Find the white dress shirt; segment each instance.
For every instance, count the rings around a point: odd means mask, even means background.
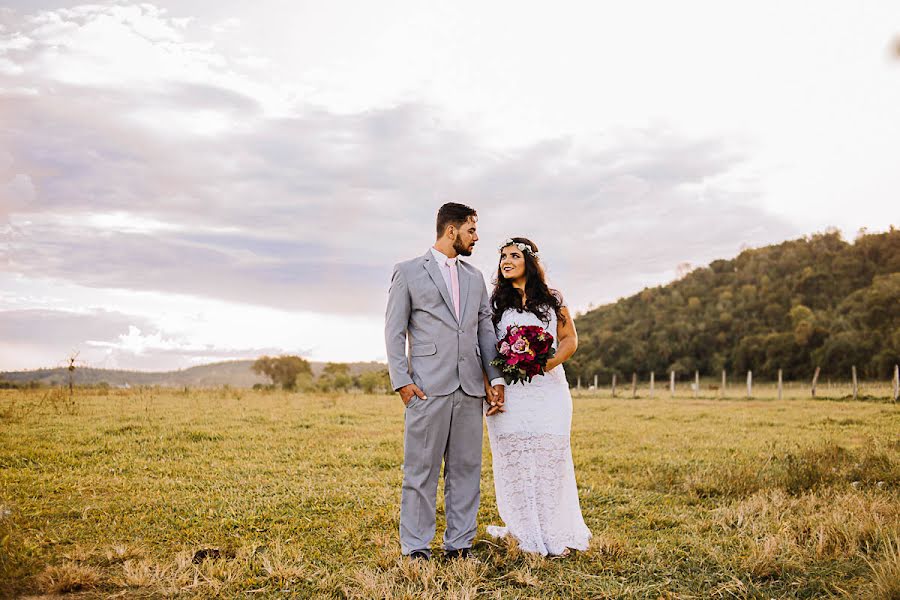
[[[451,289],[451,279],[450,268],[447,262],[450,258],[432,246],[431,251],[439,267],[447,289],[449,292]],[[492,386],[501,385],[505,385],[505,378],[494,378],[490,383]],[[458,262],[459,257],[455,258]]]
[[[450,268],[447,262],[450,258],[432,246],[431,251],[439,267],[447,289],[449,292],[451,289],[451,281]]]

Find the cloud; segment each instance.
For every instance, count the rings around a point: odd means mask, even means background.
[[[265,354],[280,354],[283,350],[277,347],[226,347],[192,341],[176,334],[164,332],[146,318],[122,313],[95,309],[81,312],[54,310],[0,310],[0,370],[6,365],[37,364],[48,366],[46,357],[56,357],[56,364],[64,364],[67,358],[77,353],[79,364],[100,368],[145,369],[166,370],[221,360],[253,358]],[[33,356],[43,358],[36,360],[28,360]]]
[[[194,365],[225,360],[234,360],[254,358],[263,355],[274,355],[283,352],[280,348],[270,347],[235,348],[221,347],[198,343],[182,337],[166,335],[159,331],[146,333],[134,325],[130,325],[127,332],[119,335],[113,341],[87,340],[83,343],[90,351],[103,350],[105,364],[117,368],[141,370],[152,364],[155,370],[166,370],[182,368],[186,365]]]
[[[752,205],[759,192],[755,178],[745,179],[743,148],[721,140],[695,140],[660,127],[619,137],[610,136],[603,148],[582,148],[573,140],[556,140],[509,155],[467,185],[473,196],[493,199],[500,204],[493,210],[496,223],[483,223],[488,238],[499,239],[522,234],[538,243],[553,279],[576,307],[606,302],[653,284],[671,280],[680,261],[700,264],[738,252],[738,243],[765,244],[797,233],[792,226]]]
[[[738,142],[693,136],[663,123],[586,140],[566,136],[503,151],[492,148],[462,124],[447,121],[440,109],[417,101],[347,114],[294,102],[293,88],[244,68],[240,60],[192,37],[192,27],[149,5],[79,7],[24,16],[0,33],[0,105],[5,152],[0,154],[0,181],[20,199],[0,209],[0,257],[11,271],[30,278],[54,278],[84,286],[185,294],[290,310],[377,315],[382,313],[392,263],[422,253],[432,241],[435,209],[445,200],[463,201],[479,209],[482,241],[472,261],[491,275],[496,242],[512,234],[525,234],[539,242],[554,279],[575,307],[605,301],[671,277],[679,261],[701,262],[734,254],[742,243],[769,243],[800,232],[757,207],[758,179],[748,166],[749,149]]]
[[[36,198],[36,189],[29,176],[22,173],[17,173],[7,180],[0,179],[0,218],[7,216],[12,210],[19,209],[28,209],[28,205]]]
[[[79,312],[52,310],[26,310],[0,311],[0,339],[25,339],[38,340],[44,344],[53,344],[61,355],[69,351],[72,346],[83,343],[85,339],[111,339],[134,325],[143,327],[147,326],[144,320],[120,313],[109,311],[99,311]]]
[[[26,364],[50,366],[62,365],[69,356],[79,352],[79,359],[93,366],[106,366],[109,362],[108,353],[91,350],[85,343],[87,339],[110,340],[127,331],[130,325],[147,326],[146,320],[114,311],[90,310],[81,312],[37,309],[0,311],[0,364],[5,366]]]
[[[12,269],[30,276],[48,276],[98,288],[120,288],[190,294],[288,309],[316,309],[324,312],[353,310],[366,305],[368,299],[355,297],[359,290],[384,289],[390,276],[389,265],[375,266],[348,260],[333,262],[329,257],[335,250],[299,242],[270,240],[248,236],[207,236],[195,234],[144,234],[103,231],[69,230],[32,224],[19,240],[13,243]],[[366,307],[377,309],[379,300]]]
[[[786,225],[752,207],[755,190],[727,176],[741,165],[740,152],[722,143],[683,139],[665,132],[647,132],[645,142],[614,140],[603,150],[585,150],[570,140],[559,140],[493,156],[463,134],[433,126],[437,116],[418,106],[407,106],[359,115],[320,115],[276,121],[252,134],[222,136],[207,146],[235,157],[227,162],[210,161],[208,152],[149,155],[114,169],[107,160],[91,159],[43,182],[54,196],[43,194],[32,203],[45,208],[12,220],[18,226],[10,250],[12,267],[22,274],[66,279],[88,286],[178,292],[283,308],[375,314],[382,309],[391,264],[430,244],[434,210],[445,199],[463,200],[479,208],[485,242],[521,231],[545,241],[546,256],[568,274],[567,284],[580,287],[593,280],[598,268],[619,276],[634,272],[635,263],[658,275],[684,260],[710,259],[737,251],[736,241],[775,241],[791,231]],[[600,288],[574,295],[589,302],[608,296]],[[490,260],[480,253],[474,261],[489,268]],[[57,206],[56,198],[65,197],[69,206]],[[613,288],[621,294],[636,284]],[[110,156],[99,150],[86,156]],[[131,175],[128,164],[140,165]]]

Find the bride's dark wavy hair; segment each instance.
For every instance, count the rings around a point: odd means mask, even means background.
[[[494,287],[491,297],[492,315],[492,320],[495,326],[498,324],[505,310],[509,308],[531,312],[545,322],[549,321],[550,310],[554,311],[560,324],[565,324],[565,317],[561,312],[563,301],[561,294],[547,286],[544,269],[537,258],[527,251],[523,251],[526,281],[525,288],[526,303],[523,305],[521,292],[513,286],[511,280],[504,278],[501,269],[499,261],[496,275],[493,281]],[[539,252],[537,245],[526,237],[512,237],[512,242],[530,245],[534,252]]]

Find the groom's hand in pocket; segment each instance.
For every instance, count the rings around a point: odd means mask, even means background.
[[[416,396],[424,400],[428,398],[425,394],[416,384],[412,383],[398,389],[398,392],[405,406],[409,404],[413,397]]]

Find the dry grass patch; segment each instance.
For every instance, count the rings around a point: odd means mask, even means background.
[[[145,557],[147,553],[146,549],[139,546],[120,543],[112,546],[105,551],[103,555],[103,564],[106,566],[122,563]]]
[[[793,497],[779,489],[760,493],[731,507],[719,510],[719,523],[727,530],[735,530],[742,539],[758,551],[761,546],[766,548],[764,555],[772,555],[775,550],[793,547],[794,553],[810,560],[833,559],[845,559],[857,553],[867,554],[880,548],[897,532],[900,522],[900,507],[894,499],[874,492],[867,495],[844,492],[818,494],[808,493],[799,497]]]
[[[832,443],[798,449],[775,457],[773,473],[769,476],[774,487],[780,487],[792,494],[796,494],[841,482],[862,486],[873,486],[895,488],[900,484],[900,466],[890,458],[886,452],[871,441],[861,448],[854,450]]]
[[[768,536],[762,540],[753,543],[749,553],[743,561],[743,566],[746,572],[755,578],[760,579],[778,578],[790,572],[799,570],[801,566],[797,559],[798,549],[796,545],[789,535],[782,534]]]
[[[889,450],[871,441],[859,448],[851,449],[831,442],[797,447],[787,450],[772,452],[767,456],[729,458],[724,466],[720,460],[712,464],[686,465],[661,465],[647,473],[646,481],[649,489],[672,493],[685,493],[700,499],[733,498],[746,498],[762,490],[780,489],[794,495],[842,484],[851,485],[858,489],[876,487],[880,489],[895,489],[900,487],[900,463],[889,455]]]
[[[747,463],[733,463],[727,468],[722,470],[721,465],[710,465],[687,473],[680,484],[680,490],[694,497],[702,499],[724,497],[746,497],[756,492],[763,486],[762,477],[763,467]]]
[[[864,494],[848,491],[808,492],[800,496],[792,496],[783,490],[777,489],[759,493],[730,507],[717,510],[718,522],[725,532],[724,539],[732,541],[736,567],[739,573],[746,573],[757,581],[777,581],[799,579],[811,571],[845,573],[858,583],[871,578],[867,589],[880,591],[872,597],[899,598],[882,591],[896,589],[900,567],[897,558],[897,537],[900,533],[900,505],[889,495],[873,490]],[[832,584],[823,588],[838,593],[847,591],[836,577]],[[867,575],[862,567],[866,563],[871,567]]]
[[[76,543],[75,545],[62,554],[63,558],[74,563],[86,563],[96,556],[97,552],[96,547]]]
[[[44,593],[55,594],[71,593],[93,588],[102,581],[101,573],[93,567],[71,563],[65,563],[60,565],[47,567],[37,578],[38,585]]]
[[[399,599],[413,598],[470,600],[478,597],[486,582],[487,567],[479,562],[467,560],[458,560],[445,563],[434,560],[425,562],[412,560],[399,557],[390,569],[379,569],[363,568],[353,573],[351,580],[342,590],[348,598],[368,599],[372,598]]]
[[[539,577],[532,572],[528,566],[514,569],[502,577],[518,586],[540,589],[541,585],[541,581]]]
[[[323,582],[336,587],[336,581],[324,570],[313,567],[302,559],[301,553],[277,542],[270,547],[258,545],[225,551],[217,558],[209,558],[196,563],[191,551],[180,552],[171,562],[166,563],[144,558],[127,558],[121,562],[120,576],[112,578],[115,585],[127,588],[145,588],[156,593],[168,594],[174,591],[205,595],[230,594],[252,583],[256,591],[275,590],[305,590],[321,586]]]
[[[122,574],[120,578],[114,580],[117,586],[126,587],[135,587],[142,588],[159,587],[170,580],[169,569],[164,568],[150,560],[146,559],[134,560],[125,560],[122,564]]]
[[[302,559],[301,554],[295,550],[290,550],[282,544],[275,544],[272,548],[260,547],[253,549],[245,559],[251,562],[257,560],[260,568],[266,577],[266,583],[283,588],[290,587],[302,582],[308,583],[318,579],[318,573],[314,572]]]
[[[871,569],[871,580],[867,592],[873,600],[900,600],[900,538],[895,537],[886,544],[884,551],[880,560],[868,563]]]
[[[624,557],[626,553],[625,543],[619,539],[606,532],[595,533],[591,539],[587,553],[599,558],[619,559]]]

